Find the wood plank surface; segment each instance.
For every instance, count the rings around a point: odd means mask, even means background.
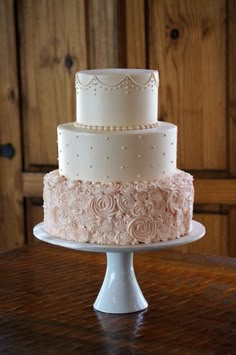
[[[145,8],[145,4],[144,0],[125,0],[125,33],[126,57],[126,66],[129,68],[147,68],[146,59],[146,40],[145,36],[146,32],[146,23]]]
[[[13,158],[9,159],[5,157],[0,157],[0,250],[5,250],[23,246],[24,240],[23,200],[21,174],[21,147],[20,124],[19,101],[18,85],[16,43],[14,19],[14,2],[11,0],[0,1],[0,66],[1,70],[0,75],[0,144],[3,145],[11,143],[15,150],[15,154]]]
[[[17,8],[19,19],[19,23],[21,66],[23,119],[24,129],[24,153],[25,169],[30,169],[30,165],[52,165],[57,163],[56,127],[60,123],[74,121],[76,109],[75,102],[74,73],[80,69],[87,68],[87,58],[85,32],[85,15],[84,0],[70,0],[69,5],[66,0],[37,1],[29,0],[23,0],[17,3]]]
[[[229,255],[228,244],[228,216],[225,214],[211,214],[207,213],[203,214],[199,213],[195,213],[193,218],[204,225],[206,229],[206,235],[202,239],[198,241],[178,248],[179,250],[190,253],[203,254],[223,256]]]
[[[26,201],[26,209],[27,229],[27,244],[32,244],[39,243],[39,241],[33,234],[33,229],[35,225],[43,221],[43,199],[41,198],[27,198]]]
[[[195,195],[195,202],[203,204],[217,204],[236,205],[236,179],[194,179]]]
[[[42,197],[43,195],[43,178],[45,174],[43,173],[23,173],[23,192],[25,197]]]
[[[236,206],[234,206],[229,209],[229,210],[228,231],[229,229],[228,242],[228,248],[229,252],[228,255],[236,258]]]
[[[236,176],[236,35],[235,37],[236,29],[236,0],[227,0],[228,20],[228,31],[227,35],[228,53],[227,60],[228,58],[228,70],[227,74],[228,86],[228,110],[227,112],[228,116],[229,138],[229,170],[232,176]]]
[[[119,34],[122,38],[122,31],[119,14],[119,0],[105,0],[101,1],[93,0],[87,0],[86,5],[87,35],[88,67],[92,69],[95,68],[114,68],[122,66],[119,59],[123,56],[121,52],[124,44],[120,42]]]
[[[140,287],[150,306],[145,311],[128,314],[108,314],[94,311],[92,307],[103,280],[106,266],[106,259],[103,253],[88,253],[52,246],[45,243],[39,245],[0,255],[0,278],[1,290],[0,297],[1,313],[0,332],[1,336],[0,349],[1,354],[154,354],[174,354],[203,355],[207,354],[234,355],[236,346],[236,312],[236,261],[232,258],[197,256],[172,251],[141,254],[134,255],[134,268]]]
[[[163,120],[177,124],[179,129],[178,142],[178,157],[179,167],[189,170],[225,170],[227,167],[226,148],[227,150],[226,111],[226,49],[225,0],[191,0],[158,0],[148,0],[148,47],[149,67],[160,69],[159,114]]]

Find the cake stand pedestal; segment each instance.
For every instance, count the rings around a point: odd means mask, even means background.
[[[136,312],[147,308],[148,304],[143,295],[136,278],[133,266],[133,253],[138,252],[159,250],[182,245],[196,241],[205,235],[205,227],[198,222],[194,221],[192,223],[192,230],[190,234],[184,237],[178,239],[152,244],[124,245],[102,245],[74,242],[60,239],[49,234],[44,229],[44,224],[40,223],[35,226],[33,230],[34,235],[39,239],[48,243],[82,251],[99,252],[105,252],[107,255],[107,267],[105,277],[101,289],[93,306],[95,310],[107,313],[120,314]]]

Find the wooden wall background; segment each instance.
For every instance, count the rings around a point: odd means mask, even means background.
[[[159,119],[178,124],[178,167],[194,174],[196,192],[194,218],[204,223],[207,229],[207,236],[197,243],[181,248],[193,252],[236,256],[236,71],[236,0],[17,0],[0,0],[0,7],[0,144],[11,143],[15,149],[15,156],[11,159],[0,157],[0,249],[4,250],[21,246],[25,243],[35,242],[32,233],[32,226],[42,220],[42,177],[45,172],[57,167],[56,125],[75,120],[75,100],[74,77],[76,71],[87,68],[112,67],[157,68],[160,73]]]

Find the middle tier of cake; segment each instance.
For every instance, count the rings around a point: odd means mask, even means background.
[[[59,174],[73,180],[81,180],[95,182],[112,182],[116,181],[123,182],[139,181],[157,179],[172,176],[176,170],[176,161],[177,127],[171,123],[160,122],[158,127],[139,130],[115,131],[106,131],[82,128],[78,128],[72,123],[63,124],[58,126]]]

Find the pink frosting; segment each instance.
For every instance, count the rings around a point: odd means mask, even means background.
[[[140,182],[120,183],[95,183],[69,180],[59,174],[58,169],[46,175],[44,179],[44,225],[47,232],[60,238],[73,241],[103,244],[123,244],[154,243],[174,239],[188,234],[191,229],[194,191],[193,186],[193,179],[191,175],[178,169],[173,176],[157,180]]]

